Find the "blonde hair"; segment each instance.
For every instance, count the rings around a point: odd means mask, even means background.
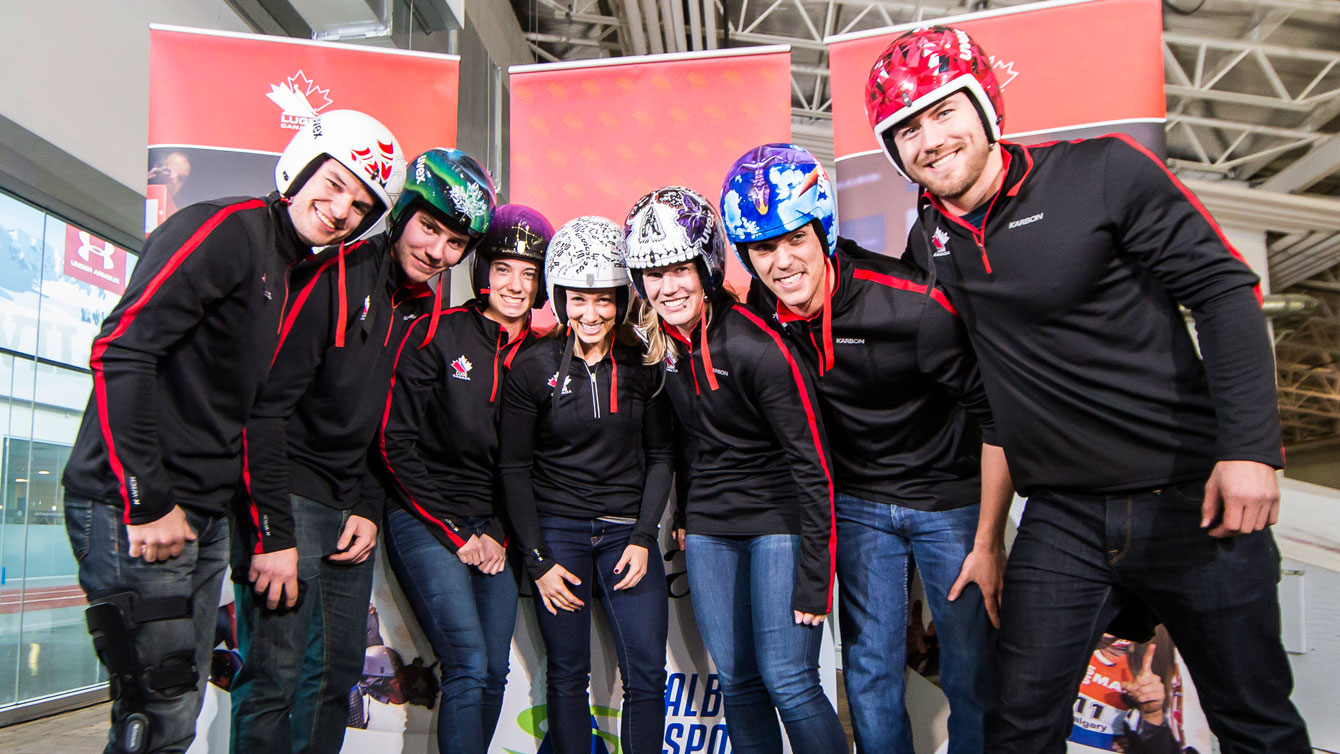
[[[657,364],[665,361],[667,357],[676,358],[680,355],[679,347],[673,338],[663,328],[659,317],[651,305],[639,296],[636,300],[637,307],[634,311],[638,330],[645,344],[644,364]],[[710,326],[714,310],[714,303],[726,308],[739,301],[732,290],[724,286],[720,286],[714,296],[704,299],[702,317],[705,324]]]

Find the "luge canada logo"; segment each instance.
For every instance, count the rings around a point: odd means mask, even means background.
[[[451,366],[453,370],[452,378],[470,381],[469,372],[472,367],[471,363],[463,354],[451,362]]]
[[[295,130],[301,129],[321,112],[332,104],[332,100],[328,97],[329,88],[322,89],[300,69],[281,84],[272,84],[270,92],[265,95],[282,109],[280,127]]]
[[[563,395],[571,394],[570,386],[571,376],[569,375],[564,377],[564,385],[560,394]],[[548,386],[551,388],[555,387],[557,382],[558,373],[556,371],[553,376],[547,381]]]

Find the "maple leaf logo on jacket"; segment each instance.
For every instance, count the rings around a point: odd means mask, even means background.
[[[452,378],[470,381],[469,372],[472,367],[471,363],[463,354],[451,362],[451,366],[453,370]]]
[[[932,237],[932,244],[934,248],[933,256],[945,256],[950,253],[947,247],[950,238],[946,231],[941,228],[937,227]]]
[[[571,376],[569,375],[564,378],[564,385],[561,393],[562,395],[571,394],[569,387],[571,380]],[[552,377],[547,381],[547,385],[551,388],[555,387],[557,382],[558,373],[556,371]]]

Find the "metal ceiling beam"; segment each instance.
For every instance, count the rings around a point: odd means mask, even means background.
[[[1318,143],[1313,148],[1290,165],[1262,183],[1259,188],[1269,191],[1292,193],[1306,190],[1320,180],[1329,176],[1340,170],[1340,135],[1336,135]]]

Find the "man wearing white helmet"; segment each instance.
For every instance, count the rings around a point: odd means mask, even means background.
[[[435,148],[410,163],[404,191],[388,215],[389,230],[334,256],[324,252],[319,274],[296,295],[305,302],[301,312],[287,318],[267,381],[248,421],[245,454],[247,508],[237,516],[232,549],[239,637],[244,663],[232,688],[233,751],[338,752],[343,742],[349,689],[357,680],[364,633],[345,618],[366,610],[372,587],[375,544],[383,501],[379,485],[365,481],[369,449],[381,420],[397,354],[417,349],[438,321],[441,283],[434,289],[428,282],[461,260],[486,233],[495,205],[495,191],[483,166],[460,150]],[[321,658],[306,657],[311,644],[324,646]],[[420,317],[426,326],[405,339]]]
[[[226,511],[242,479],[243,423],[266,376],[284,319],[302,305],[287,293],[313,249],[369,234],[393,203],[404,181],[404,160],[392,135],[376,120],[355,111],[334,111],[317,117],[296,135],[279,160],[275,192],[264,198],[207,201],[181,210],[150,235],[124,296],[106,319],[91,351],[93,390],[65,474],[67,529],[90,606],[86,619],[100,658],[108,670],[114,701],[108,752],[181,752],[191,744],[214,636],[216,611],[228,550]]]

